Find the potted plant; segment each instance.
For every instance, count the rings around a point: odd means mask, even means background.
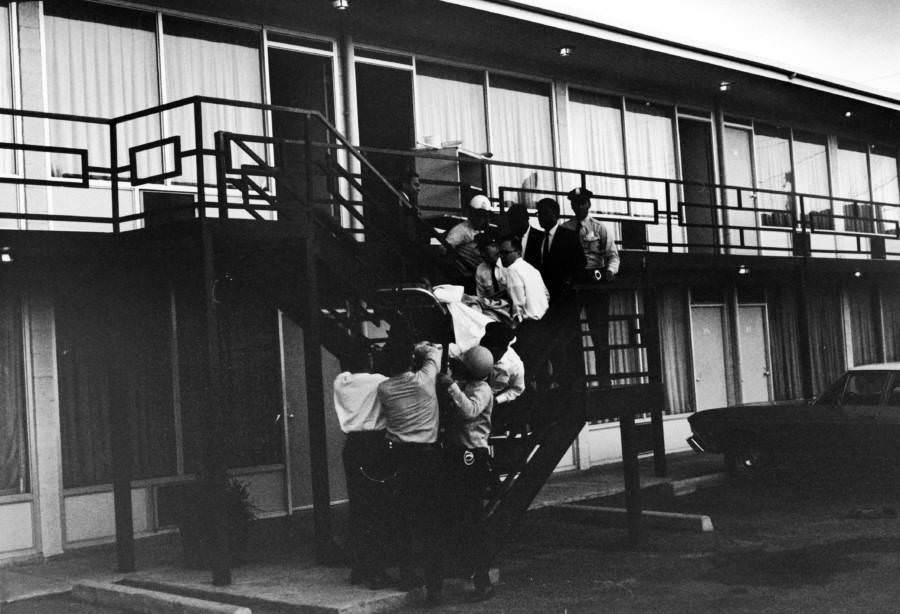
[[[211,568],[215,555],[214,546],[215,542],[214,491],[215,485],[208,481],[198,481],[187,486],[184,491],[179,525],[182,541],[185,566],[192,568]],[[246,561],[246,557],[250,526],[256,515],[245,483],[233,478],[226,482],[222,500],[225,507],[229,550],[232,565],[238,565]]]

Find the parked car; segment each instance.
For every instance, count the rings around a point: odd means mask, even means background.
[[[819,396],[809,401],[778,402],[742,405],[696,412],[687,418],[693,432],[687,442],[698,452],[724,454],[726,468],[732,475],[749,472],[761,466],[787,460],[840,459],[866,460],[876,458],[892,458],[900,461],[900,361],[854,367],[841,376]]]

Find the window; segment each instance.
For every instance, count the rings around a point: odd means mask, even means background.
[[[417,121],[417,141],[438,145],[444,142],[459,142],[461,148],[481,154],[487,150],[484,89],[484,73],[420,62],[416,67]]]
[[[155,106],[159,99],[155,18],[153,14],[105,6],[92,3],[84,4],[48,2],[46,6],[48,94],[48,108],[54,112],[109,118]],[[99,166],[110,165],[108,127],[76,122],[52,121],[50,126],[53,145],[88,149],[88,164]],[[119,138],[118,165],[127,161],[127,147],[159,139],[159,119],[154,117],[135,120],[124,125]],[[81,176],[80,162],[72,155],[53,155],[52,170],[54,176]]]
[[[883,390],[885,386],[888,374],[883,372],[863,372],[850,373],[843,395],[841,404],[847,406],[857,405],[858,406],[872,406],[878,404]]]
[[[8,4],[0,2],[0,107],[13,107],[12,57],[10,12]],[[15,172],[14,154],[9,150],[0,150],[0,174],[9,174]],[[3,115],[0,119],[0,141],[13,142],[13,118]]]
[[[616,174],[625,174],[625,159],[622,129],[622,109],[621,99],[575,90],[569,90],[569,117],[572,167],[576,168]],[[601,196],[626,196],[625,180],[615,178],[587,176],[587,187],[596,195],[594,199],[595,205],[601,212],[627,212],[625,201],[616,199],[604,200]]]
[[[491,74],[490,79],[490,106],[491,150],[495,159],[501,161],[537,165],[553,166],[550,90],[549,84],[527,81],[521,79]],[[515,188],[553,190],[555,185],[552,173],[512,167],[491,166],[494,189],[506,188],[505,194],[526,204],[533,204],[541,196],[526,192],[515,193]]]
[[[0,301],[0,495],[28,492],[28,478],[24,368],[21,321],[19,303],[6,291]]]
[[[812,134],[796,132],[794,136],[794,163],[796,174],[797,191],[803,194],[829,196],[829,177],[827,147],[827,138]],[[808,217],[810,225],[815,229],[834,229],[834,224],[831,203],[827,198],[820,199],[804,196],[803,201],[804,211]]]
[[[59,374],[60,418],[61,423],[63,486],[69,488],[108,483],[112,478],[109,420],[111,411],[128,412],[133,463],[134,479],[175,475],[176,469],[174,414],[172,394],[171,333],[169,298],[166,289],[136,277],[128,289],[120,288],[121,296],[135,297],[120,306],[125,308],[113,321],[109,306],[111,297],[107,289],[99,286],[79,288],[78,293],[70,291],[60,294],[56,303],[57,361]],[[110,366],[113,359],[123,360],[121,372],[127,375],[125,407],[114,407],[111,402]],[[124,325],[114,342],[108,337],[114,321]],[[109,351],[113,342],[121,347],[115,357]]]
[[[260,103],[262,99],[259,46],[259,34],[255,32],[166,16],[163,20],[166,87],[166,101],[173,101],[197,95]],[[203,147],[212,149],[214,132],[220,130],[244,134],[263,135],[263,115],[260,110],[223,105],[204,104],[202,116],[204,140]],[[183,149],[194,148],[194,114],[190,108],[180,107],[167,114],[167,136],[180,135]],[[213,182],[215,177],[215,162],[208,155],[204,167],[204,179],[207,184]],[[196,165],[189,162],[178,182],[191,183],[196,181]]]
[[[757,187],[766,190],[772,190],[780,192],[791,192],[794,188],[794,177],[791,164],[790,131],[786,128],[755,124],[755,156],[757,168]],[[791,195],[782,193],[759,192],[757,206],[765,211],[762,217],[762,224],[777,226],[790,226],[794,210]]]

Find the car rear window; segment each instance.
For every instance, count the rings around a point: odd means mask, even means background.
[[[889,374],[882,372],[870,372],[864,371],[850,374],[844,392],[842,400],[842,405],[878,405]]]

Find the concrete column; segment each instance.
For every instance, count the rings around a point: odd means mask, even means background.
[[[46,557],[62,553],[64,543],[60,421],[54,316],[52,303],[48,298],[31,296],[28,301],[25,317],[25,324],[29,341],[26,351],[30,361],[30,383],[31,391],[35,447],[33,452],[35,483],[34,491],[40,552]]]
[[[26,1],[17,3],[18,32],[20,64],[20,87],[22,108],[27,110],[46,111],[46,87],[42,57],[42,27],[43,21],[40,1]],[[41,186],[26,186],[24,208],[27,213],[50,213],[49,189]],[[26,118],[22,121],[23,141],[28,144],[46,144],[46,122],[40,119]],[[48,179],[48,169],[47,156],[31,152],[24,156],[24,171],[27,178]],[[49,226],[47,222],[28,221],[27,229],[45,229]]]

